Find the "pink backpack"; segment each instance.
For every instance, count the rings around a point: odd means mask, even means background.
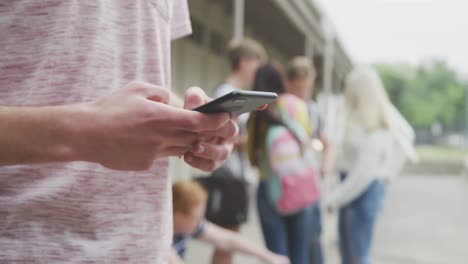
[[[306,208],[310,205],[318,201],[320,195],[316,159],[313,157],[314,153],[309,146],[311,132],[310,122],[308,115],[306,103],[297,97],[292,95],[282,95],[278,101],[277,112],[286,126],[276,125],[269,128],[266,137],[266,149],[268,157],[268,178],[266,179],[269,196],[274,206],[280,214],[285,215],[293,214]]]

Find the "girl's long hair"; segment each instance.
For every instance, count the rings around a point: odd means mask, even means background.
[[[257,153],[258,150],[264,150],[266,133],[269,127],[275,125],[280,125],[290,129],[281,118],[275,114],[271,109],[277,106],[272,103],[267,110],[254,112],[251,115],[248,122],[249,130],[253,133],[249,133],[248,146],[249,159],[254,166],[258,166]],[[279,95],[286,93],[281,65],[274,63],[268,63],[258,68],[256,73],[253,88],[254,91],[273,92]],[[293,135],[300,145],[302,143],[294,132],[290,130]]]
[[[347,117],[346,120],[346,129],[349,124],[354,123],[360,124],[366,131],[372,131],[378,129],[388,129],[397,142],[401,147],[409,159],[413,161],[417,161],[417,155],[413,144],[415,136],[414,130],[406,120],[390,101],[381,79],[378,74],[374,69],[366,67],[362,67],[354,69],[348,76],[345,83],[345,104]]]

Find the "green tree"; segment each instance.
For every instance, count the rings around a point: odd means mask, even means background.
[[[435,60],[428,63],[417,66],[412,66],[404,64],[377,64],[376,68],[381,76],[387,90],[392,101],[409,121],[414,127],[428,128],[435,122],[440,122],[446,129],[455,130],[463,127],[465,120],[465,90],[467,86],[445,62],[439,60]]]

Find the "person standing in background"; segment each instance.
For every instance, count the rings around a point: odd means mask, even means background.
[[[248,209],[247,170],[248,163],[245,158],[245,145],[247,140],[246,125],[249,114],[243,114],[237,118],[239,129],[239,136],[232,153],[223,166],[210,177],[201,180],[205,187],[211,184],[208,188],[210,196],[207,211],[207,219],[212,222],[222,227],[238,233],[242,224],[247,221]],[[219,97],[231,92],[236,91],[250,89],[253,83],[255,77],[255,73],[260,65],[265,62],[267,55],[262,45],[255,41],[247,38],[240,40],[233,40],[228,47],[228,55],[231,71],[224,83],[214,90],[214,98]],[[212,258],[212,263],[222,263],[227,264],[232,263],[232,253],[224,251],[221,249],[216,249]]]
[[[357,68],[348,75],[345,85],[345,96],[346,116],[345,134],[342,146],[341,156],[338,160],[342,183],[337,186],[326,199],[325,204],[328,211],[334,211],[339,210],[339,229],[340,249],[342,264],[371,264],[371,258],[370,253],[375,223],[382,206],[388,184],[394,177],[400,173],[406,160],[417,161],[417,155],[413,145],[414,131],[390,101],[381,80],[376,71],[370,68]]]
[[[316,77],[316,71],[312,61],[308,58],[299,56],[294,58],[288,63],[286,71],[287,77],[286,84],[287,92],[295,95],[306,101],[308,110],[308,114],[313,130],[311,135],[311,141],[318,140],[323,148],[323,153],[322,162],[320,168],[320,173],[322,177],[328,175],[331,171],[335,161],[335,154],[328,138],[324,132],[324,121],[319,111],[316,103],[312,98],[314,90],[314,84]],[[310,209],[309,222],[311,230],[311,239],[309,251],[311,264],[319,264],[323,263],[323,255],[321,243],[321,235],[322,231],[320,202],[316,202]]]
[[[170,41],[191,34],[187,0],[181,0],[45,1],[23,0],[19,1],[3,1],[0,7],[0,159],[0,263],[166,263],[169,257],[172,235],[171,191],[167,157],[181,155],[189,165],[207,171],[218,168],[229,153],[238,129],[227,114],[207,115],[190,110],[210,100],[200,88],[189,89],[183,102],[170,91]],[[202,140],[213,135],[220,137],[224,143],[217,144]]]
[[[224,82],[214,90],[213,97],[216,98],[234,91],[238,91],[251,89],[254,81],[256,71],[267,59],[267,54],[263,46],[256,41],[248,38],[245,38],[241,40],[232,40],[228,48],[228,57],[231,71]],[[247,141],[246,124],[249,116],[248,112],[238,117],[237,119],[240,131],[238,139],[235,143],[235,148],[231,155],[226,161],[224,167],[228,169],[235,177],[245,180],[247,176],[246,166],[248,166],[245,157],[245,146]]]
[[[253,90],[263,92],[273,92],[279,95],[278,100],[268,106],[267,110],[251,113],[247,125],[249,134],[247,147],[249,159],[252,165],[259,169],[260,181],[257,190],[257,209],[264,240],[268,249],[278,254],[289,256],[292,264],[309,264],[308,247],[309,238],[308,231],[308,210],[311,204],[306,205],[298,210],[285,214],[279,211],[276,196],[283,191],[282,186],[274,183],[280,182],[279,177],[285,175],[287,179],[291,174],[284,173],[280,176],[280,172],[293,171],[295,166],[302,165],[303,150],[308,140],[311,128],[307,116],[307,109],[305,101],[295,95],[287,94],[281,67],[277,64],[268,63],[258,69],[254,83]],[[283,137],[275,139],[273,145],[270,139],[272,130],[282,129],[292,141],[285,141]],[[283,149],[298,150],[285,153],[272,150],[273,146],[276,150]],[[298,182],[300,177],[295,176],[289,177],[290,181]],[[302,193],[306,190],[295,187],[296,193]],[[308,193],[312,191],[307,188]],[[315,178],[315,174],[310,176]]]

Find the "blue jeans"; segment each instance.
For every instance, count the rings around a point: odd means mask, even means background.
[[[367,190],[356,199],[349,204],[343,207],[339,211],[339,228],[340,248],[342,264],[371,264],[370,252],[375,223],[382,206],[385,195],[386,187],[385,183],[381,180],[374,180],[367,189]],[[342,178],[346,177],[343,173]]]
[[[271,251],[289,257],[292,264],[309,264],[307,250],[309,239],[308,232],[308,214],[307,210],[291,215],[285,216],[279,215],[270,202],[267,191],[266,184],[261,182],[259,185],[257,193],[257,206],[259,217],[264,239],[267,247]]]
[[[310,231],[309,236],[310,234],[309,241],[309,256],[310,264],[321,264],[324,262],[321,241],[322,228],[320,203],[319,201],[314,204],[308,209],[308,220]]]

